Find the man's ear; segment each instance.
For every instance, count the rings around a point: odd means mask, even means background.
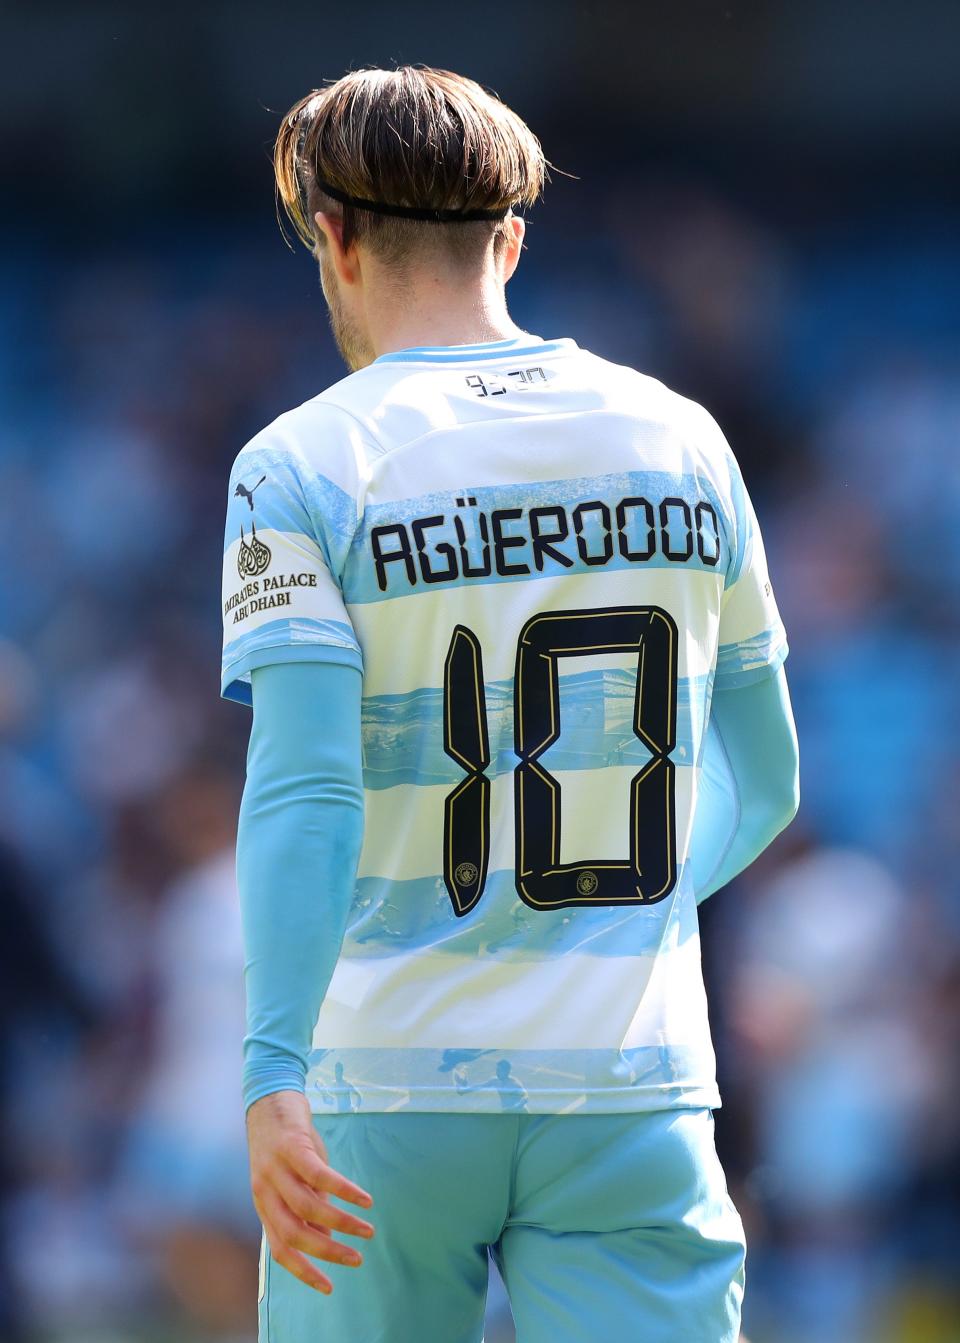
[[[343,221],[341,216],[319,211],[313,216],[317,232],[325,242],[330,259],[339,278],[343,284],[354,284],[359,276],[359,268],[356,248],[353,243],[345,250],[343,244]],[[322,245],[318,235],[318,246]]]
[[[505,285],[512,276],[519,262],[525,231],[525,221],[520,217],[511,215],[507,221],[508,229],[507,238],[501,249],[499,257],[502,281]]]

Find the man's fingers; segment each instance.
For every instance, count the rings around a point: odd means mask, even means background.
[[[319,1232],[311,1226],[300,1224],[299,1231],[292,1233],[288,1245],[297,1250],[301,1250],[315,1258],[349,1267],[358,1267],[362,1265],[363,1259],[359,1252]]]
[[[319,1192],[334,1196],[342,1200],[364,1208],[372,1207],[373,1199],[369,1193],[333,1169],[318,1161],[313,1176],[306,1181]]]
[[[271,1224],[264,1222],[267,1235],[271,1256],[276,1262],[301,1281],[324,1294],[328,1295],[334,1290],[330,1279],[318,1269],[305,1255],[286,1245],[273,1229]]]
[[[303,1222],[292,1214],[285,1205],[278,1203],[276,1208],[271,1211],[270,1221],[285,1247],[329,1262],[357,1268],[363,1262],[360,1253],[352,1247],[342,1244],[320,1230],[316,1226]]]
[[[349,1235],[369,1239],[374,1236],[374,1227],[369,1223],[326,1201],[322,1213],[324,1223],[330,1230]]]
[[[374,1235],[374,1229],[371,1224],[335,1206],[322,1194],[291,1175],[278,1190],[286,1204],[298,1218],[325,1231],[334,1230],[342,1233],[369,1239]]]
[[[323,1162],[316,1152],[299,1147],[282,1154],[287,1163],[300,1177],[307,1184],[320,1193],[329,1194],[355,1205],[366,1208],[372,1206],[373,1200],[370,1194]]]

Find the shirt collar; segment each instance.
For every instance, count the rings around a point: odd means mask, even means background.
[[[518,357],[550,354],[577,349],[577,344],[572,338],[566,337],[549,340],[527,333],[523,333],[519,336],[503,340],[468,344],[410,347],[382,354],[374,360],[374,364],[391,362],[438,363],[471,362],[501,358],[506,355],[513,355]]]

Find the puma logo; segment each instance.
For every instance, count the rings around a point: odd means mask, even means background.
[[[235,497],[241,497],[246,499],[252,512],[254,507],[253,493],[267,479],[264,474],[254,487],[248,489],[243,483],[238,483],[235,492]]]

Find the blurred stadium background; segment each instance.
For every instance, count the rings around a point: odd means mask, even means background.
[[[518,322],[646,370],[708,405],[728,433],[758,504],[792,648],[788,666],[802,741],[803,799],[800,818],[752,872],[703,908],[704,944],[724,1099],[717,1136],[750,1239],[745,1330],[752,1343],[945,1343],[959,1338],[960,718],[960,192],[958,188],[960,7],[953,3],[553,3],[507,7],[211,3],[7,3],[0,38],[0,166],[11,191],[0,224],[0,790],[0,1005],[0,1339],[100,1343],[250,1343],[255,1329],[257,1223],[248,1196],[239,1084],[242,990],[231,846],[249,720],[217,697],[221,534],[228,466],[243,441],[277,414],[341,376],[311,260],[285,250],[275,226],[268,152],[279,114],[301,93],[352,65],[418,60],[462,70],[498,90],[534,127],[559,173],[530,222],[528,251],[510,293]],[[512,1337],[495,1294],[487,1343]]]

